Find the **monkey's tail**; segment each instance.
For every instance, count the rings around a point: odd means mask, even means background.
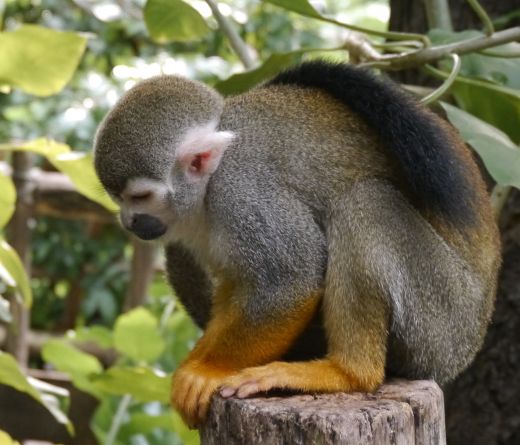
[[[388,150],[397,158],[407,183],[419,207],[437,212],[456,225],[472,224],[475,218],[475,203],[476,195],[464,160],[454,150],[454,141],[442,126],[413,99],[394,83],[386,79],[374,75],[367,70],[346,64],[338,64],[321,61],[310,61],[283,72],[265,85],[287,84],[305,88],[316,88],[324,90],[345,104],[356,113],[377,133]]]

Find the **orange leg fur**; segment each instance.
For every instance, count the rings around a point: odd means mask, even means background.
[[[218,289],[214,299],[213,315],[204,334],[186,360],[173,376],[171,403],[181,414],[186,423],[192,427],[196,426],[205,418],[212,394],[230,377],[238,374],[242,369],[253,366],[263,365],[279,358],[287,351],[296,338],[303,330],[315,312],[319,301],[319,293],[317,292],[295,305],[290,314],[284,314],[283,319],[264,320],[257,324],[250,321],[232,303],[233,286],[225,282]]]

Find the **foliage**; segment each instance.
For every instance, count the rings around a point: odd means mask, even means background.
[[[79,192],[113,212],[118,210],[99,185],[94,173],[90,148],[97,125],[110,106],[137,80],[157,74],[181,74],[207,82],[226,95],[245,91],[299,60],[322,56],[344,61],[349,57],[343,46],[352,28],[378,36],[368,42],[375,48],[384,47],[383,36],[391,40],[407,39],[397,51],[408,52],[430,41],[434,45],[463,41],[483,35],[480,31],[450,32],[432,29],[426,36],[384,34],[388,10],[385,0],[299,1],[273,0],[261,1],[231,0],[219,3],[225,19],[235,27],[257,62],[254,68],[246,72],[205,2],[192,0],[136,0],[70,3],[65,0],[9,0],[0,21],[0,90],[8,94],[0,96],[0,155],[7,159],[14,150],[35,153],[39,167],[60,171],[69,176]],[[39,218],[33,231],[32,247],[34,275],[30,281],[16,253],[1,235],[14,210],[15,189],[11,178],[0,169],[0,320],[10,321],[9,303],[2,295],[8,290],[33,309],[33,327],[56,330],[64,316],[66,301],[81,298],[81,310],[75,315],[76,325],[65,337],[48,342],[41,353],[45,363],[69,375],[74,385],[101,401],[91,426],[102,444],[197,444],[197,434],[186,429],[178,415],[168,407],[170,376],[200,334],[182,309],[175,306],[162,276],[156,277],[149,291],[149,305],[121,315],[130,252],[125,235],[114,226],[95,227],[84,222]],[[473,52],[462,57],[462,68],[450,90],[457,106],[442,103],[448,117],[481,158],[498,185],[519,187],[520,95],[520,59],[510,57],[518,52],[519,43],[510,43],[496,49],[505,57]],[[47,407],[58,421],[72,427],[65,415],[67,394],[24,376],[11,355],[0,353],[0,382],[27,393]],[[116,353],[117,359],[106,370],[100,360],[82,348],[88,343]],[[442,60],[437,68],[427,67],[427,72],[443,80],[448,76],[448,68]],[[0,432],[0,444],[11,440]]]

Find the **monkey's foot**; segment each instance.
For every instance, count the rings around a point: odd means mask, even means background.
[[[175,373],[173,377],[171,399],[172,406],[178,410],[185,423],[191,428],[196,428],[206,417],[212,395],[222,384],[225,378],[231,376],[232,372],[217,368],[213,366],[196,361],[189,361],[180,367]]]
[[[374,392],[384,379],[384,371],[371,375],[357,376],[330,360],[325,359],[316,361],[291,363],[285,362],[273,362],[263,366],[247,368],[241,371],[236,375],[225,379],[220,391],[220,395],[225,398],[233,396],[240,398],[245,398],[261,392],[265,392],[275,388],[282,389],[287,389],[305,392],[350,392],[355,391]]]

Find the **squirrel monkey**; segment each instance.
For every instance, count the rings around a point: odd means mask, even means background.
[[[469,150],[452,128],[389,81],[352,66],[319,61],[305,63],[244,94],[226,99],[201,83],[174,76],[161,76],[144,81],[126,93],[101,124],[95,143],[95,168],[107,192],[120,204],[122,226],[145,240],[161,240],[166,246],[168,276],[175,291],[205,333],[173,377],[172,403],[192,427],[204,420],[212,394],[243,397],[276,388],[308,392],[375,391],[387,374],[414,378],[432,378],[442,384],[457,376],[471,361],[481,346],[492,311],[500,259],[498,234],[485,186]]]

